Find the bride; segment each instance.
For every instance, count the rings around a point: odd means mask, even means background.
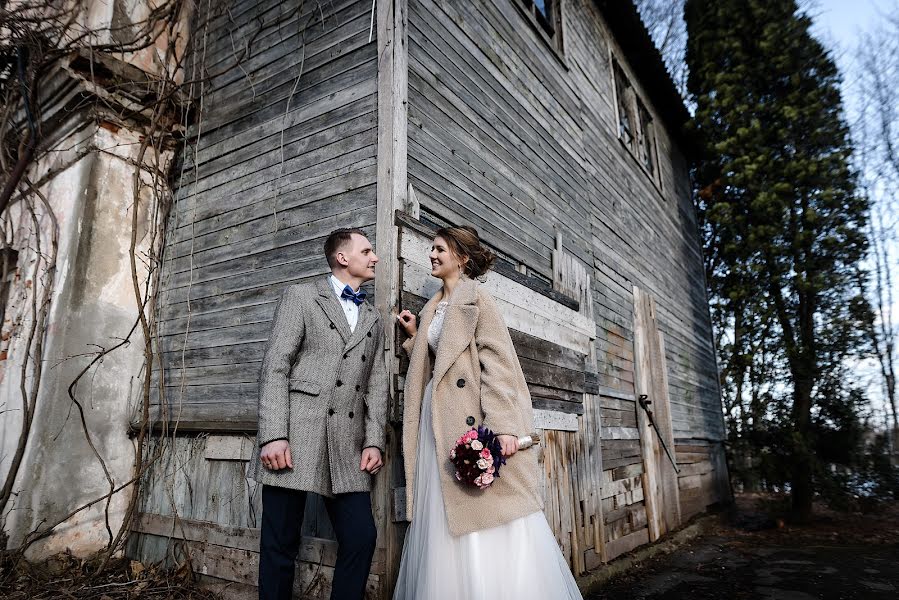
[[[444,285],[421,311],[421,336],[416,317],[406,309],[396,317],[409,337],[403,345],[410,358],[404,393],[403,445],[409,527],[404,546],[394,600],[472,600],[581,599],[579,590],[543,513],[538,487],[537,448],[518,451],[517,438],[530,434],[534,425],[530,396],[510,336],[493,298],[474,280],[487,272],[496,256],[481,246],[477,233],[472,227],[451,227],[438,230],[430,255],[433,276],[440,278]],[[458,437],[481,423],[498,435],[507,462],[489,489],[466,488],[455,479],[449,453]]]

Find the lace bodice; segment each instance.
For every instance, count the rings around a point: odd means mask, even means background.
[[[432,319],[428,329],[427,336],[429,346],[432,352],[436,354],[440,338],[442,331],[445,314],[448,305],[448,301],[443,301],[438,303],[434,316]]]

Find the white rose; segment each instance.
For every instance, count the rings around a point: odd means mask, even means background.
[[[480,459],[477,461],[477,465],[480,469],[485,470],[489,467],[488,462],[484,459]]]
[[[474,450],[479,451],[483,448],[483,444],[478,440],[473,440],[471,443],[471,448]]]

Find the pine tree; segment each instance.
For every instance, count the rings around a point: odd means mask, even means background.
[[[733,328],[733,351],[726,367],[734,381],[741,381],[755,357],[753,345],[739,341],[753,338],[763,323],[780,359],[770,373],[783,372],[782,381],[771,382],[784,402],[782,433],[786,432],[787,464],[794,516],[805,521],[811,514],[816,472],[816,417],[821,408],[857,393],[841,374],[847,358],[861,351],[864,316],[867,310],[859,285],[859,264],[866,252],[865,227],[869,203],[856,192],[855,176],[850,167],[851,146],[842,112],[839,75],[831,56],[810,33],[811,21],[792,0],[686,0],[688,87],[697,107],[691,126],[701,148],[694,175],[708,256],[708,277],[717,323]]]

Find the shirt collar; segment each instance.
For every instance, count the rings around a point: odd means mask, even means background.
[[[332,273],[329,278],[332,285],[332,287],[336,294],[340,297],[344,289],[349,284],[345,284],[342,282]],[[358,291],[357,289],[353,291]]]

